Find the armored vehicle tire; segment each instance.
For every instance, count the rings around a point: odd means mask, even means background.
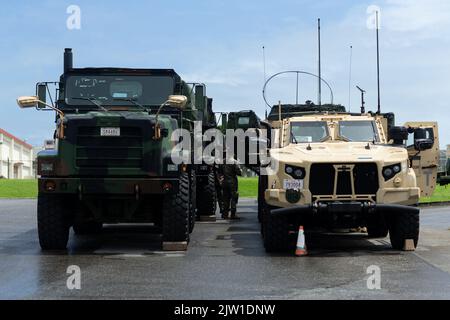
[[[263,233],[264,245],[266,252],[277,252],[286,251],[289,247],[290,243],[289,234],[289,222],[287,216],[283,215],[274,216],[269,213],[272,207],[266,206],[263,218]]]
[[[389,218],[389,231],[390,239],[392,247],[396,250],[401,250],[404,248],[405,240],[410,239],[414,240],[414,247],[417,247],[418,240],[419,236],[420,222],[419,213],[410,214],[406,213],[398,213],[392,214]]]
[[[70,204],[67,203],[67,197],[56,195],[40,194],[38,197],[38,204],[37,213],[39,242],[42,250],[62,250],[66,249],[69,235],[71,221]]]
[[[80,235],[97,234],[101,232],[103,225],[102,223],[91,221],[92,222],[87,222],[79,224],[75,224],[73,225],[73,229],[76,235]]]
[[[216,192],[215,177],[214,172],[210,172],[207,177],[207,180],[197,184],[197,194],[200,195],[197,199],[197,216],[207,216],[214,215],[216,211],[217,205],[217,197]]]
[[[197,211],[196,198],[197,200],[197,189],[196,191],[197,180],[196,176],[194,172],[192,172],[191,176],[190,195],[191,199],[190,203],[189,216],[189,233],[192,233],[194,229]]]
[[[162,211],[162,236],[163,242],[176,242],[189,241],[189,213],[191,205],[190,202],[191,199],[189,193],[189,175],[186,173],[181,173],[180,180],[179,189],[177,193],[170,194],[165,196]]]
[[[367,223],[367,227],[368,237],[371,238],[385,238],[388,234],[388,227],[385,218],[383,214],[374,213],[369,216]]]

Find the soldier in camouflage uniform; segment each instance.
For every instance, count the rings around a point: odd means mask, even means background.
[[[237,176],[243,174],[238,164],[235,162],[231,164],[227,163],[220,166],[218,172],[221,183],[222,207],[222,218],[228,219],[230,211],[231,211],[230,219],[240,219],[236,214],[236,209],[239,196],[238,191],[238,181]]]

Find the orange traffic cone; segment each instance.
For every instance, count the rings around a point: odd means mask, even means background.
[[[299,229],[298,235],[296,248],[295,255],[298,256],[303,256],[307,255],[307,251],[306,246],[304,232],[303,226],[300,226]]]

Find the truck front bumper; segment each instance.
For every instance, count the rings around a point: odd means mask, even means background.
[[[315,205],[299,205],[287,208],[271,209],[271,215],[287,215],[301,217],[310,217],[328,215],[368,215],[377,213],[385,215],[388,214],[415,214],[419,213],[419,208],[404,205],[392,204],[373,204],[357,202],[331,202],[327,203],[322,203]]]
[[[38,183],[39,193],[69,194],[90,195],[132,195],[137,196],[141,195],[162,194],[172,193],[178,191],[179,180],[175,178],[88,178],[64,178],[40,177]]]

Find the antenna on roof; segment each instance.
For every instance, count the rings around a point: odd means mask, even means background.
[[[365,104],[364,95],[366,91],[365,91],[358,86],[356,86],[357,88],[361,93],[361,114],[364,114],[365,112]]]
[[[377,113],[380,114],[381,112],[380,91],[380,66],[379,47],[379,11],[376,11],[376,32],[377,52],[377,86],[378,94]]]
[[[318,20],[318,77],[319,75],[318,82],[318,105],[320,106],[322,105],[321,100],[321,77],[321,39],[320,32],[321,28],[320,23],[320,17]]]
[[[263,65],[264,79],[264,83],[265,83],[267,79],[266,78],[266,63],[265,50],[265,46],[262,46],[263,63]]]
[[[349,67],[349,75],[348,92],[348,111],[351,112],[351,92],[352,74],[352,54],[353,48],[351,44],[350,48],[350,52]]]

